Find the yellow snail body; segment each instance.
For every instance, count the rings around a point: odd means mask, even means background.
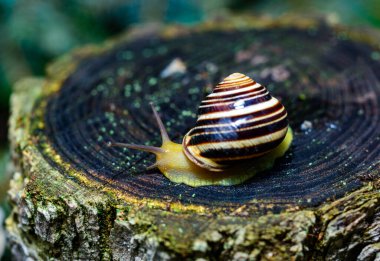
[[[277,158],[282,157],[289,148],[293,138],[292,132],[288,125],[287,113],[283,105],[275,98],[270,95],[265,87],[257,83],[250,78],[240,73],[233,73],[217,85],[212,92],[202,102],[199,108],[196,125],[184,137],[182,144],[178,144],[171,141],[161,120],[153,105],[152,108],[162,136],[162,147],[156,147],[130,144],[116,143],[110,145],[126,147],[149,152],[156,154],[156,163],[149,168],[157,167],[167,178],[176,183],[184,183],[191,186],[220,185],[231,185],[240,184],[258,173],[271,168]]]

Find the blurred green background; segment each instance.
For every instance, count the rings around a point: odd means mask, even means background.
[[[43,76],[46,65],[53,59],[75,47],[90,43],[96,43],[127,30],[132,26],[145,23],[177,23],[191,26],[217,16],[226,16],[247,14],[276,17],[284,15],[293,15],[325,17],[331,22],[355,26],[380,27],[380,0],[316,0],[312,1],[292,0],[236,0],[209,0],[205,1],[197,0],[113,0],[104,1],[84,0],[51,0],[47,1],[39,0],[0,0],[0,201],[3,207],[0,212],[4,211],[4,199],[8,178],[5,170],[9,155],[7,151],[7,121],[9,113],[9,99],[11,92],[11,86],[18,80],[27,76]],[[2,231],[0,228],[0,257],[1,255],[1,235]]]

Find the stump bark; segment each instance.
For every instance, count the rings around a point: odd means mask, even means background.
[[[64,56],[48,67],[46,78],[21,80],[16,86],[12,98],[12,113],[10,124],[13,176],[9,193],[13,211],[7,222],[9,243],[15,259],[154,260],[356,260],[374,260],[380,257],[380,183],[379,178],[380,156],[380,69],[379,34],[370,30],[356,30],[329,25],[322,21],[303,19],[289,19],[271,20],[246,18],[207,23],[195,28],[164,27],[154,31],[140,30],[98,46],[88,46]],[[181,184],[173,184],[156,170],[145,170],[154,161],[151,155],[106,146],[108,140],[159,146],[160,137],[149,107],[150,100],[156,104],[172,138],[178,142],[195,122],[197,108],[201,100],[221,78],[233,72],[241,72],[266,85],[286,106],[295,136],[292,148],[283,159],[277,161],[273,169],[260,174],[241,185],[227,187],[211,186],[194,188]],[[186,66],[176,73],[162,73],[172,61],[178,59]]]

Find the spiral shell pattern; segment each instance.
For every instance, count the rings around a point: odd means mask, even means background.
[[[222,171],[242,160],[259,157],[272,150],[280,144],[286,135],[288,127],[287,113],[283,105],[275,98],[271,96],[265,87],[243,74],[239,73],[233,73],[226,78],[215,87],[212,93],[207,96],[202,102],[198,112],[198,118],[195,127],[190,130],[185,136],[183,140],[183,149],[187,157],[194,163],[203,168],[213,171]]]

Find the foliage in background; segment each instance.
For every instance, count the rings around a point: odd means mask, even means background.
[[[9,160],[9,154],[6,149],[0,149],[0,222],[2,222],[4,218],[10,213],[8,205],[5,202],[5,198],[6,192],[8,188],[8,183],[9,179],[8,174],[6,171],[7,164]],[[9,260],[9,252],[6,252],[6,255],[1,259],[1,253],[3,252],[4,248],[4,230],[0,225],[0,260],[5,260]]]
[[[0,206],[4,204],[3,199],[5,198],[7,189],[8,189],[8,181],[9,177],[6,175],[10,174],[6,172],[7,164],[9,160],[9,154],[6,149],[0,149]]]
[[[334,21],[351,26],[367,26],[380,27],[380,1],[376,0],[329,0],[331,1],[319,0],[308,1],[300,0],[289,0],[285,1],[271,0],[254,1],[248,0],[238,0],[230,2],[228,6],[232,10],[263,14],[268,14],[272,16],[278,16],[290,13],[301,15],[322,15],[326,16]]]

